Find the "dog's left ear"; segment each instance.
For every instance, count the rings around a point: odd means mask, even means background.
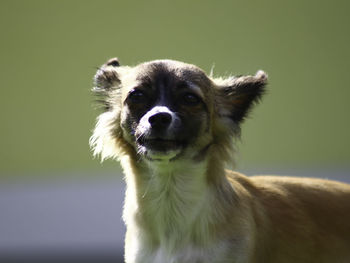
[[[120,77],[117,70],[120,65],[118,58],[113,58],[109,60],[98,69],[94,77],[94,87],[92,90],[99,98],[97,101],[101,103],[104,106],[105,110],[109,110],[112,106],[109,98],[112,94],[114,90],[118,89],[120,84]]]
[[[120,82],[119,77],[117,73],[116,68],[120,66],[120,64],[118,58],[113,58],[109,60],[99,68],[95,76],[94,77],[94,87],[93,91],[98,93],[99,92],[107,92],[114,86]]]
[[[263,71],[259,71],[253,76],[247,76],[231,77],[227,79],[214,79],[218,89],[217,97],[218,105],[218,113],[223,117],[228,117],[237,124],[241,123],[248,114],[253,105],[257,103],[265,92],[265,88],[267,83],[267,74]]]
[[[101,160],[109,158],[118,158],[122,142],[122,133],[120,125],[120,89],[121,85],[120,76],[120,65],[117,58],[112,58],[100,67],[94,77],[94,87],[92,90],[97,97],[97,101],[104,107],[104,112],[98,116],[96,126],[89,142],[90,146],[93,150],[94,156],[101,155]]]

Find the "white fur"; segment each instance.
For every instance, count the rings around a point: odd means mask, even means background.
[[[212,262],[221,262],[225,256],[228,248],[224,242],[218,242],[213,239],[207,225],[215,219],[213,212],[214,198],[212,190],[208,186],[204,177],[206,169],[206,161],[195,164],[190,161],[184,161],[173,163],[166,161],[151,162],[145,173],[135,176],[126,170],[127,188],[124,212],[124,219],[128,230],[126,241],[126,263],[160,263],[171,262],[175,263]],[[196,244],[192,241],[196,239]]]
[[[92,136],[90,138],[89,142],[90,146],[93,150],[94,156],[101,155],[101,162],[108,158],[116,158],[120,155],[120,151],[116,146],[115,139],[113,135],[113,127],[114,127],[113,123],[118,121],[119,115],[114,112],[109,111],[102,114],[98,117],[96,126]]]

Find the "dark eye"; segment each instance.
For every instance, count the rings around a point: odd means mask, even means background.
[[[181,101],[182,103],[186,105],[193,106],[194,106],[200,103],[201,101],[201,99],[196,95],[192,93],[186,93],[182,96]]]
[[[145,103],[147,101],[147,97],[146,93],[140,90],[135,90],[131,92],[128,96],[128,100],[133,103],[138,104]]]

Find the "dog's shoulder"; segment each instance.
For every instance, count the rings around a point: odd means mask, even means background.
[[[294,210],[307,210],[313,214],[317,213],[321,216],[322,214],[345,215],[350,216],[350,184],[324,179],[281,176],[248,176],[235,172],[227,172],[227,177],[234,190],[237,189],[239,193],[245,193],[245,196],[256,203],[257,202],[268,210],[280,210],[285,211],[289,209]]]
[[[249,178],[256,185],[263,188],[276,188],[287,191],[293,193],[299,194],[306,191],[311,194],[319,193],[325,195],[342,195],[347,193],[350,194],[350,185],[345,183],[340,182],[326,179],[313,178],[301,177],[277,176],[253,176]]]
[[[300,193],[306,191],[311,193],[309,194],[321,193],[325,195],[329,194],[336,195],[342,195],[350,194],[350,184],[340,182],[332,180],[315,178],[282,176],[264,175],[247,176],[238,172],[226,170],[226,175],[228,179],[233,186],[238,184],[244,187],[248,190],[253,190],[261,192],[287,191],[291,193]]]
[[[234,189],[238,189],[238,195],[242,204],[251,211],[257,225],[263,224],[265,226],[264,231],[260,231],[263,240],[273,238],[274,247],[279,247],[279,251],[289,250],[286,248],[295,246],[296,242],[300,242],[304,242],[305,248],[309,247],[313,247],[316,243],[335,251],[339,251],[341,255],[347,255],[347,247],[350,242],[350,185],[345,183],[322,179],[279,176],[246,176],[242,174],[234,172],[227,172],[227,177]],[[331,244],[325,239],[322,233],[328,233],[332,238]],[[297,241],[293,237],[301,237]],[[307,233],[313,233],[312,236]]]

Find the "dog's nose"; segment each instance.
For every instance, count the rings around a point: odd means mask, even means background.
[[[149,122],[152,128],[167,128],[170,124],[172,120],[172,117],[170,113],[166,112],[159,112],[149,117]]]

